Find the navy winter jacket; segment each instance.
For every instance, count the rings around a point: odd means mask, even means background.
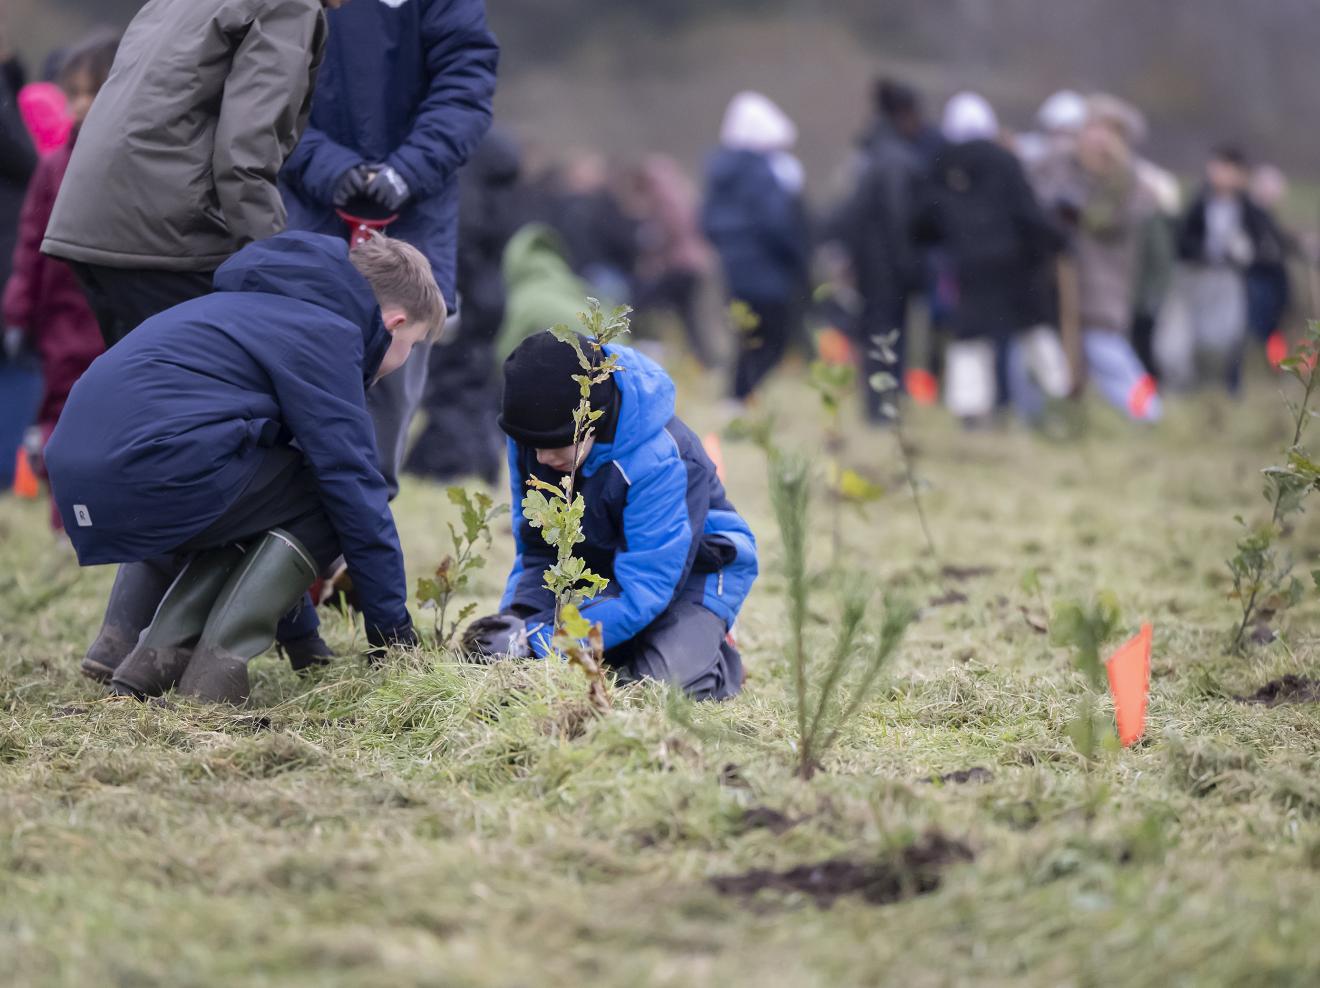
[[[676,599],[697,601],[732,626],[758,572],[756,545],[751,529],[733,507],[700,440],[675,414],[675,386],[658,364],[633,349],[608,347],[606,352],[619,354],[622,371],[615,376],[620,398],[612,441],[598,441],[581,468],[578,487],[585,500],[584,541],[576,551],[592,570],[611,581],[601,596],[583,606],[584,617],[602,624],[606,650],[625,643],[647,627]],[[538,655],[546,654],[555,601],[544,585],[544,570],[554,563],[553,551],[522,517],[515,526],[517,556],[500,608],[526,617],[532,646]],[[531,475],[556,484],[563,476],[537,463],[534,450],[509,442],[513,504],[520,504],[526,492],[526,478]]]
[[[349,262],[346,240],[303,233],[286,233],[245,247],[216,272],[214,294],[177,306],[150,319],[94,362],[74,387],[45,453],[53,493],[82,565],[138,561],[169,553],[206,529],[237,501],[270,446],[297,441],[316,476],[325,510],[337,534],[368,624],[388,632],[409,625],[403,560],[383,480],[376,463],[374,433],[364,393],[390,343],[370,286]]]
[[[768,155],[752,151],[721,149],[710,158],[702,217],[702,230],[721,258],[730,297],[747,302],[786,302],[803,296],[806,291],[808,236],[801,198],[785,186],[776,175]]]
[[[289,214],[289,227],[344,237],[348,230],[331,205],[338,182],[350,169],[365,162],[390,164],[406,182],[414,196],[388,234],[418,246],[431,260],[442,293],[453,311],[458,213],[457,173],[490,127],[499,49],[487,27],[484,0],[356,0],[328,13],[329,37],[313,100],[310,124],[280,175]]]

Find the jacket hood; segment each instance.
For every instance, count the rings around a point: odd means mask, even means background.
[[[735,150],[746,150],[764,153],[790,150],[796,143],[798,135],[796,126],[777,104],[760,92],[746,91],[735,96],[728,106],[722,125],[720,140],[724,147]]]
[[[995,112],[987,101],[977,93],[963,91],[952,97],[946,105],[942,120],[942,135],[953,144],[960,144],[978,140],[993,140],[998,136],[999,126]]]
[[[348,241],[339,238],[302,232],[286,232],[243,248],[218,269],[214,278],[214,288],[220,292],[252,292],[284,296],[324,308],[360,327],[364,342],[364,378],[369,381],[373,378],[389,346],[390,336],[384,325],[378,304],[369,284],[349,261]]]
[[[613,442],[594,446],[583,466],[584,473],[592,474],[607,463],[622,459],[664,430],[675,414],[675,385],[661,366],[636,350],[621,346],[611,345],[606,347],[606,354],[618,356],[620,369],[613,377],[620,397],[619,416],[615,426]]]
[[[558,234],[551,227],[537,223],[533,223],[525,226],[512,237],[506,248],[503,264],[503,272],[507,283],[511,286],[524,283],[545,275],[575,278],[565,258],[565,250]]]

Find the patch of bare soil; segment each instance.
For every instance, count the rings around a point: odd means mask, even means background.
[[[1272,707],[1287,704],[1320,702],[1320,680],[1289,674],[1279,679],[1269,682],[1250,695],[1235,696],[1236,700],[1243,703],[1254,703]]]
[[[723,895],[751,898],[764,891],[806,894],[818,908],[827,909],[843,896],[859,895],[870,905],[883,905],[934,892],[941,886],[944,871],[952,865],[973,860],[975,854],[965,843],[933,831],[902,851],[871,861],[835,858],[782,871],[759,869],[739,874],[713,878],[710,883]]]

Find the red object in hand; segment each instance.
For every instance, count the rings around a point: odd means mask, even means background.
[[[337,214],[349,227],[348,237],[351,249],[369,240],[372,234],[377,232],[382,233],[399,218],[397,213],[381,217],[364,216],[356,214],[369,211],[365,209],[337,209]]]

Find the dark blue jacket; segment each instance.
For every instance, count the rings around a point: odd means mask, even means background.
[[[808,234],[800,196],[786,188],[776,175],[767,155],[747,150],[720,149],[710,159],[702,218],[703,231],[721,258],[730,297],[749,302],[785,302],[802,297],[807,289]]]
[[[576,551],[592,570],[611,581],[603,595],[583,607],[584,617],[602,624],[606,650],[625,643],[643,630],[676,599],[693,599],[732,626],[759,569],[754,535],[728,499],[714,467],[696,434],[675,416],[675,388],[670,378],[656,363],[632,349],[609,347],[606,351],[619,354],[622,371],[615,376],[620,398],[612,441],[596,443],[581,469],[578,488],[585,500],[584,541]],[[500,609],[527,617],[533,649],[542,656],[548,651],[548,627],[553,618],[554,599],[544,586],[544,572],[555,560],[541,533],[520,516],[515,528],[517,556]],[[509,441],[513,504],[521,504],[529,474],[556,484],[563,476],[536,463],[535,451]]]
[[[353,167],[364,162],[390,164],[406,181],[414,197],[388,233],[420,248],[430,259],[443,295],[453,310],[458,212],[457,174],[490,126],[499,50],[494,36],[487,30],[484,0],[358,0],[328,12],[329,38],[316,86],[309,126],[280,174],[289,214],[288,227],[345,237],[348,232],[331,205],[339,180]]]
[[[214,293],[152,317],[94,362],[75,386],[45,453],[52,490],[82,565],[137,561],[169,553],[206,529],[237,501],[269,446],[296,441],[316,475],[325,510],[337,534],[368,624],[387,630],[408,626],[403,558],[375,455],[374,432],[365,404],[365,391],[390,343],[370,286],[349,262],[346,240],[302,233],[287,233],[245,247],[216,272]]]

